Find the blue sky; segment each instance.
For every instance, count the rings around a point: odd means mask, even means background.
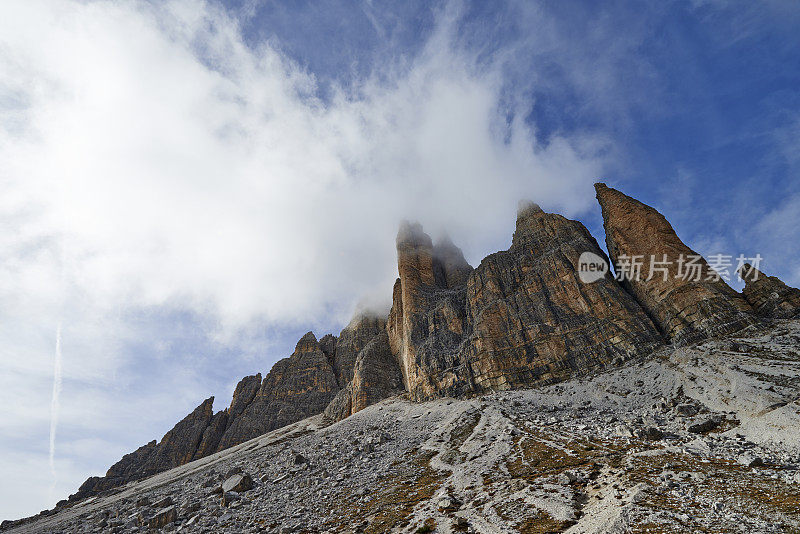
[[[395,275],[394,234],[401,218],[418,218],[433,235],[447,231],[474,266],[487,254],[509,246],[517,201],[523,197],[585,223],[602,244],[602,223],[591,184],[600,179],[662,210],[684,240],[701,253],[762,254],[764,270],[800,286],[800,176],[800,7],[792,1],[540,2],[413,2],[133,1],[10,0],[0,4],[0,249],[0,403],[6,414],[0,424],[0,478],[21,482],[0,488],[0,518],[20,517],[49,507],[131,450],[162,434],[210,394],[222,410],[240,376],[267,371],[308,330],[337,333],[358,306],[386,309]],[[56,333],[61,325],[60,393],[53,402]]]

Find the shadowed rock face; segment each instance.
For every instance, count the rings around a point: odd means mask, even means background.
[[[344,388],[352,379],[357,357],[360,351],[376,336],[385,331],[386,327],[386,319],[370,313],[358,313],[342,331],[336,341],[333,362],[339,385]]]
[[[132,480],[137,480],[184,464],[194,459],[195,453],[213,416],[213,396],[207,399],[163,436],[162,440],[158,443],[154,440],[133,452],[126,455],[118,462],[111,466],[104,477],[91,477],[80,487],[77,493],[70,496],[71,502],[120,485]]]
[[[615,265],[622,263],[624,258],[638,256],[642,261],[640,279],[624,280],[622,284],[644,308],[664,334],[673,342],[683,344],[738,331],[757,322],[752,308],[745,299],[720,279],[713,279],[713,272],[705,260],[682,242],[664,216],[654,209],[601,183],[595,185],[598,200],[602,209],[608,251]],[[700,280],[696,281],[694,276],[680,277],[679,259],[693,257],[699,259]],[[666,277],[651,260],[654,256],[659,261],[666,259]],[[652,266],[654,277],[648,279]],[[684,267],[683,274],[690,272]]]
[[[581,223],[569,220],[559,215],[546,213],[533,203],[520,208],[512,244],[509,250],[491,255],[484,259],[471,275],[467,284],[468,317],[472,332],[463,349],[476,390],[523,387],[567,378],[575,373],[583,373],[650,352],[661,343],[661,336],[647,315],[629,294],[609,275],[591,283],[581,282],[578,272],[578,260],[582,253],[589,252],[605,257],[595,240]]]
[[[390,349],[388,335],[384,330],[377,335],[359,352],[354,367],[353,379],[345,388],[341,390],[325,410],[325,416],[334,421],[339,421],[373,404],[390,396],[400,393],[403,389],[402,377],[396,360]]]
[[[745,282],[745,287],[742,292],[745,298],[753,307],[759,315],[770,318],[784,319],[800,317],[800,290],[790,287],[776,277],[766,275],[749,264],[744,264],[738,273]]]
[[[466,278],[471,269],[460,252],[449,240],[434,247],[429,236],[423,232],[419,224],[403,223],[397,237],[398,269],[400,276],[395,285],[392,305],[387,328],[391,350],[397,355],[406,388],[416,400],[443,395],[454,395],[470,391],[469,374],[459,353],[467,326],[466,313]]]
[[[231,421],[220,441],[217,450],[221,450],[256,437],[266,432],[322,412],[340,389],[332,363],[322,350],[313,333],[309,332],[297,343],[294,353],[288,358],[278,361],[266,376],[251,401],[241,413]]]
[[[105,477],[92,477],[85,482],[71,500],[80,499],[134,480],[141,479],[203,457],[258,436],[266,432],[322,412],[340,389],[333,366],[332,357],[323,352],[313,333],[309,332],[298,343],[291,357],[278,361],[262,382],[260,374],[243,378],[236,387],[230,407],[213,415],[213,397],[206,400],[164,436],[160,442],[153,441],[125,456],[110,468]]]
[[[230,420],[228,410],[224,410],[215,414],[204,431],[202,439],[193,456],[193,460],[205,457],[217,451],[220,439],[222,438]]]

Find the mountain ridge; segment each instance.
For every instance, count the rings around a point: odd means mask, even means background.
[[[337,336],[327,334],[318,340],[311,331],[301,338],[291,356],[278,361],[262,379],[261,373],[243,378],[237,385],[230,406],[214,414],[212,397],[204,401],[159,441],[151,441],[114,464],[103,477],[90,477],[68,500],[59,502],[58,508],[225,450],[274,430],[318,414],[335,423],[403,390],[416,402],[450,396],[463,398],[500,390],[527,388],[551,384],[636,360],[670,344],[677,347],[760,327],[772,320],[799,316],[800,292],[778,281],[748,267],[744,295],[735,291],[722,280],[685,282],[673,277],[660,282],[617,281],[609,272],[591,284],[579,280],[578,257],[586,251],[609,261],[593,236],[580,222],[544,212],[537,204],[521,202],[511,248],[487,256],[474,269],[449,239],[434,243],[418,223],[402,223],[397,236],[398,274],[388,317],[360,312]],[[697,254],[680,240],[665,217],[652,208],[603,184],[596,184],[611,262],[634,253],[676,261],[679,254]],[[703,279],[711,274],[709,264],[700,258]]]

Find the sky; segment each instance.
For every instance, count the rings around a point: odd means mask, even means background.
[[[792,0],[740,1],[394,1],[6,0],[0,3],[0,409],[0,481],[0,519],[23,517],[48,508],[136,447],[161,436],[209,395],[216,395],[215,410],[224,409],[239,378],[269,369],[306,331],[338,333],[357,308],[388,310],[396,268],[394,238],[400,220],[417,219],[435,238],[447,232],[473,266],[488,254],[509,247],[518,200],[525,199],[584,223],[602,244],[605,235],[591,184],[601,180],[661,210],[687,244],[703,254],[761,255],[763,271],[800,286],[800,57],[800,5]]]

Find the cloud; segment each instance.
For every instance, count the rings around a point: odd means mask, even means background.
[[[238,326],[252,319],[307,320],[335,302],[345,305],[392,277],[391,237],[398,219],[412,215],[437,226],[454,221],[480,243],[505,231],[515,202],[522,194],[571,213],[587,208],[587,200],[573,193],[599,176],[602,162],[588,143],[559,138],[539,146],[521,121],[508,123],[505,139],[495,134],[501,84],[492,68],[481,68],[449,46],[447,34],[437,34],[408,71],[385,83],[365,79],[356,98],[342,89],[325,104],[315,96],[316,80],[266,44],[253,51],[244,44],[235,22],[217,9],[193,2],[172,2],[163,8],[134,3],[13,3],[3,34],[6,100],[21,103],[6,112],[17,117],[3,139],[2,159],[11,166],[4,178],[7,197],[3,218],[23,232],[4,248],[18,259],[16,277],[29,276],[28,290],[53,286],[47,267],[57,268],[57,249],[64,257],[67,281],[101,306],[182,306],[212,312],[226,325]]]
[[[517,200],[526,197],[571,216],[593,206],[591,184],[604,170],[610,143],[601,135],[553,130],[543,141],[530,121],[530,104],[509,87],[506,57],[488,61],[456,38],[461,10],[443,9],[426,44],[404,61],[379,61],[369,76],[330,86],[321,97],[319,79],[268,42],[248,46],[237,21],[214,4],[184,0],[163,3],[9,0],[0,6],[0,228],[0,402],[12,415],[1,423],[3,433],[21,441],[3,441],[1,449],[18,451],[32,443],[42,445],[23,460],[37,472],[36,489],[4,497],[0,515],[19,516],[47,506],[48,402],[53,382],[53,331],[62,323],[63,379],[55,453],[60,495],[74,490],[82,479],[117,459],[120,453],[156,437],[212,391],[229,395],[232,377],[267,369],[281,355],[267,351],[281,327],[343,324],[359,300],[386,307],[395,273],[394,235],[400,218],[416,218],[435,232],[446,229],[473,262],[509,242]],[[86,438],[106,444],[81,453]]]

